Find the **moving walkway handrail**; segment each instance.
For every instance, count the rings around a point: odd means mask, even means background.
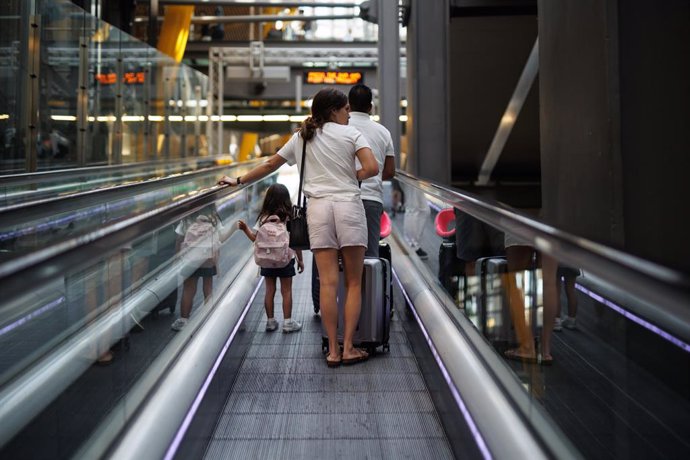
[[[522,385],[466,316],[458,310],[441,286],[435,280],[435,275],[423,264],[418,263],[413,250],[409,248],[398,233],[394,232],[391,244],[394,274],[423,333],[445,380],[471,432],[484,459],[541,458],[579,458],[576,450],[556,426],[523,389]]]
[[[28,173],[22,173],[0,176],[0,184],[3,186],[16,186],[32,184],[38,184],[59,180],[82,177],[86,175],[93,175],[114,174],[138,169],[149,170],[154,167],[167,167],[182,166],[193,162],[200,163],[208,163],[215,162],[216,157],[191,157],[193,158],[182,159],[178,161],[165,160],[161,160],[113,165],[60,169]]]
[[[632,295],[650,306],[639,314],[669,332],[690,342],[690,279],[684,274],[660,265],[586,239],[575,236],[538,221],[503,204],[418,178],[404,171],[398,170],[395,178],[443,201],[492,226],[531,243],[535,248],[572,266],[580,268],[606,282]]]
[[[58,243],[21,257],[0,264],[0,283],[3,287],[3,300],[8,301],[14,297],[30,291],[32,287],[47,282],[59,273],[67,273],[89,261],[96,260],[114,248],[127,244],[140,236],[177,221],[181,217],[245,187],[241,186],[230,190],[225,186],[214,185],[190,196],[123,220],[110,225]]]
[[[216,166],[188,172],[180,173],[164,177],[145,180],[141,182],[120,185],[81,192],[40,200],[20,203],[0,209],[0,219],[4,226],[16,225],[20,222],[25,222],[39,217],[43,217],[47,214],[54,215],[79,209],[94,205],[102,204],[154,190],[160,188],[187,182],[198,177],[207,175],[215,171],[219,172],[240,167],[253,165],[259,160],[253,160],[246,162],[238,163],[228,166]]]

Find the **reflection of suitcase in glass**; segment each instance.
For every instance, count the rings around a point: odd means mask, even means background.
[[[480,281],[480,292],[477,304],[480,329],[485,338],[495,345],[501,347],[507,347],[515,344],[515,336],[511,318],[509,301],[510,297],[507,289],[506,278],[508,271],[507,260],[503,257],[488,257],[477,260],[475,266],[476,273]]]
[[[370,353],[380,346],[385,351],[389,350],[389,337],[392,289],[391,280],[391,268],[389,262],[382,258],[371,258],[367,257],[364,261],[364,267],[362,285],[362,299],[360,317],[352,342],[357,346],[365,347]],[[344,287],[344,277],[341,273],[337,296],[338,314],[338,339],[342,344],[345,288]],[[324,329],[322,344],[324,350],[328,350],[328,338]]]
[[[491,343],[500,348],[518,346],[518,338],[522,336],[524,340],[533,340],[537,348],[540,335],[536,296],[537,286],[535,275],[535,270],[522,271],[517,273],[509,273],[506,259],[502,257],[490,257],[477,260],[476,265],[476,271],[480,281],[480,294],[478,300],[478,315],[481,332]],[[515,288],[520,290],[514,297],[524,302],[510,306],[511,297],[509,292],[508,277],[515,281]],[[516,326],[513,320],[513,314],[518,323],[517,327],[524,328],[523,334],[516,334]],[[518,287],[518,276],[522,283]],[[511,316],[511,306],[514,310]]]
[[[453,299],[457,299],[461,279],[463,275],[464,264],[462,260],[458,259],[457,254],[457,249],[455,241],[443,241],[440,246],[439,251],[439,267],[438,278],[442,285]]]

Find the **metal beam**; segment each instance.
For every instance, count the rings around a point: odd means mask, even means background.
[[[254,23],[284,21],[282,22],[299,21],[330,20],[338,20],[361,19],[356,15],[321,15],[317,16],[289,15],[244,15],[222,16],[212,16],[193,16],[191,22],[195,24],[241,23]],[[139,17],[134,20],[135,23],[147,22],[149,18]],[[158,17],[158,21],[162,21],[163,17]]]
[[[537,75],[539,67],[538,42],[537,38],[512,96],[501,120],[480,170],[476,185],[488,185],[494,168],[510,135]]]
[[[139,3],[145,3],[154,2],[166,5],[183,5],[216,6],[249,7],[330,7],[334,8],[339,7],[352,8],[359,7],[359,3],[347,2],[311,2],[289,1],[253,1],[249,2],[245,0],[155,0],[139,0]]]

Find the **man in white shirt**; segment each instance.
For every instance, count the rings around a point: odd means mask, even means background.
[[[369,144],[378,164],[379,171],[377,175],[362,182],[361,187],[361,196],[366,215],[368,232],[368,245],[365,256],[379,257],[380,218],[383,212],[383,180],[389,180],[395,176],[395,154],[391,134],[385,127],[371,120],[370,115],[372,108],[372,90],[361,83],[352,87],[348,97],[351,110],[350,114],[349,125],[354,127],[361,132]]]

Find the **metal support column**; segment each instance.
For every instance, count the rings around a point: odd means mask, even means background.
[[[380,122],[390,131],[395,151],[399,153],[400,145],[400,123],[399,119],[400,111],[400,46],[398,12],[398,0],[378,0],[379,19],[378,24],[378,81],[380,113]]]
[[[200,157],[200,147],[201,125],[201,101],[202,97],[200,84],[194,87],[194,97],[197,102],[194,109],[194,150],[191,155],[195,157]]]
[[[20,95],[18,99],[20,108],[20,118],[18,126],[19,133],[17,137],[22,141],[25,158],[25,172],[37,172],[37,145],[39,130],[38,121],[40,96],[39,89],[41,17],[35,14],[35,2],[31,1],[22,2],[21,18],[25,18],[22,22],[22,38],[21,43],[24,45],[20,54],[21,70]]]
[[[303,94],[302,96],[303,77],[301,73],[298,73],[295,77],[295,113],[302,113],[302,100]]]
[[[143,147],[144,151],[137,155],[137,160],[140,158],[151,158],[156,148],[155,133],[157,132],[151,116],[159,114],[155,113],[152,101],[152,81],[154,78],[154,74],[150,60],[144,66],[144,70],[145,78],[143,86],[144,112],[145,118],[143,124],[144,140]]]
[[[216,64],[216,99],[218,119],[217,130],[217,154],[219,155],[224,154],[223,141],[223,122],[224,100],[224,66],[222,56]]]
[[[164,121],[163,157],[166,161],[170,159],[170,144],[172,132],[170,116],[173,115],[174,106],[170,104],[172,97],[172,88],[173,80],[171,76],[171,67],[163,67],[163,104],[165,116]]]
[[[88,95],[87,91],[89,67],[88,54],[88,44],[89,38],[85,35],[80,37],[79,46],[79,65],[78,78],[77,101],[77,137],[76,141],[77,155],[77,165],[81,167],[86,166],[86,151],[90,146],[86,139],[87,135],[88,119],[87,121],[88,111]],[[85,26],[82,30],[87,33]]]
[[[122,48],[117,58],[116,71],[117,80],[115,86],[116,93],[115,100],[115,119],[113,127],[113,149],[110,164],[121,164],[123,161],[123,118],[124,113],[123,102],[123,81],[124,69],[122,53]]]
[[[189,99],[188,94],[188,86],[185,69],[180,67],[180,72],[178,76],[180,83],[178,100],[182,100],[181,115],[184,122],[181,125],[180,146],[179,157],[184,159],[187,155],[187,132],[189,127],[186,122],[187,116],[190,112],[188,104]]]
[[[449,102],[450,98],[449,45],[450,13],[449,0],[438,0],[431,2],[412,1],[407,43],[408,95],[407,115],[408,155],[406,169],[420,177],[448,184],[451,178],[450,137],[450,117]]]
[[[155,48],[157,47],[158,29],[159,4],[158,0],[150,0],[149,6],[148,29],[148,41],[149,45]]]

